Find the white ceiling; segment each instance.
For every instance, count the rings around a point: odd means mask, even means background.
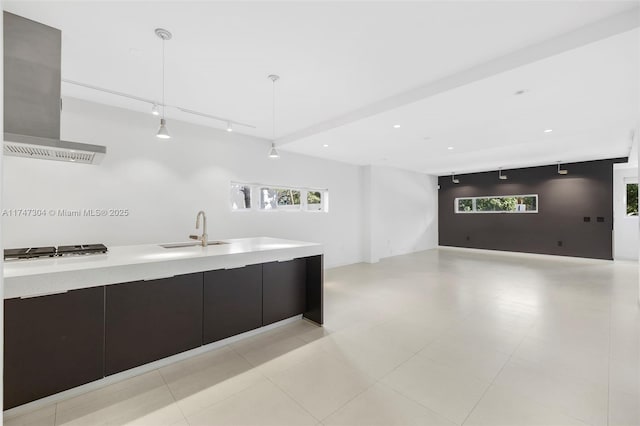
[[[638,121],[638,54],[640,47],[638,30],[623,32],[589,44],[571,39],[564,54],[547,49],[548,58],[524,63],[515,69],[495,69],[495,74],[404,103],[383,103],[387,99],[407,93],[419,95],[426,85],[518,52],[536,53],[529,47],[594,24],[637,7],[637,2],[522,1],[418,2],[212,2],[158,1],[154,2],[4,1],[4,9],[63,30],[63,77],[151,99],[160,99],[160,43],[152,29],[163,26],[173,32],[174,38],[166,44],[167,66],[167,103],[255,125],[256,129],[235,129],[247,134],[271,139],[271,84],[265,76],[274,72],[283,78],[277,83],[278,113],[276,137],[286,150],[359,164],[383,164],[437,174],[536,164],[626,155],[629,143],[628,132]],[[147,105],[64,84],[63,94],[146,112]],[[167,117],[219,127],[223,124],[169,110]],[[353,114],[377,105],[376,114]],[[519,89],[529,90],[523,96],[512,95]],[[398,130],[390,128],[395,122],[403,126]],[[554,128],[554,133],[541,133],[545,128]]]

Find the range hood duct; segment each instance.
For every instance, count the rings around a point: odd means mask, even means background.
[[[106,147],[97,145],[60,140],[61,82],[61,30],[3,11],[4,30],[4,155],[90,164],[98,164],[106,153]]]

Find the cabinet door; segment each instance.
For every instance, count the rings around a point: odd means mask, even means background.
[[[282,262],[273,262],[263,264],[263,325],[267,325],[294,316],[301,314],[306,311],[306,260],[305,258]]]
[[[260,327],[262,323],[262,265],[251,265],[241,268],[226,270],[220,270],[205,272],[204,277],[204,314],[203,343],[207,344]]]
[[[102,378],[104,362],[104,287],[95,287],[56,294],[24,299],[9,299],[4,301],[4,408],[7,409]]]
[[[202,297],[203,273],[194,273],[170,278],[113,285],[106,286],[106,300],[105,373],[109,375],[185,351],[198,347],[202,344]]]

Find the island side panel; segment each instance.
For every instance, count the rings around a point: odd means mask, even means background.
[[[320,325],[323,325],[323,289],[324,283],[323,254],[306,258],[306,309],[303,315],[306,318]]]

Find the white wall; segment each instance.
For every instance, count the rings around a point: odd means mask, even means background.
[[[58,209],[121,208],[130,210],[130,217],[4,217],[4,247],[17,247],[102,242],[108,245],[121,245],[181,241],[194,231],[196,212],[201,209],[207,211],[210,239],[256,236],[269,236],[325,243],[325,263],[327,267],[362,261],[362,209],[358,196],[362,187],[360,167],[283,152],[279,160],[267,159],[269,142],[187,123],[167,120],[173,139],[166,141],[156,139],[157,117],[65,97],[62,119],[62,137],[69,140],[106,145],[108,152],[100,166],[9,157],[5,158],[3,181],[5,209],[30,208]],[[229,201],[231,180],[282,185],[329,188],[330,213],[305,212],[231,212]]]
[[[365,205],[368,210],[368,216],[365,220],[365,239],[368,243],[365,247],[366,252],[365,257],[368,262],[375,262],[382,258],[435,248],[438,242],[437,203],[437,177],[388,167],[368,166],[363,171]]]
[[[637,182],[638,174],[638,170],[637,165],[631,166],[624,164],[616,164],[614,167],[613,192],[614,228],[614,259],[623,260],[637,260],[639,252],[639,235],[638,230],[639,224],[639,220],[638,216],[630,217],[626,215],[626,183]]]
[[[325,244],[325,266],[331,267],[364,261],[375,262],[381,258],[437,247],[437,177],[385,167],[363,167],[283,152],[279,160],[267,158],[269,143],[264,140],[168,119],[168,126],[173,138],[165,141],[155,138],[159,119],[153,116],[66,97],[62,119],[62,137],[67,140],[106,145],[108,153],[100,165],[88,165],[10,157],[5,158],[3,176],[3,208],[8,209],[129,209],[129,217],[3,217],[4,232],[2,239],[5,247],[20,247],[101,242],[110,245],[143,244],[185,240],[194,230],[196,211],[207,211],[209,239],[257,236],[269,236],[318,242]],[[231,212],[229,200],[231,181],[329,189],[329,212],[251,211]]]

